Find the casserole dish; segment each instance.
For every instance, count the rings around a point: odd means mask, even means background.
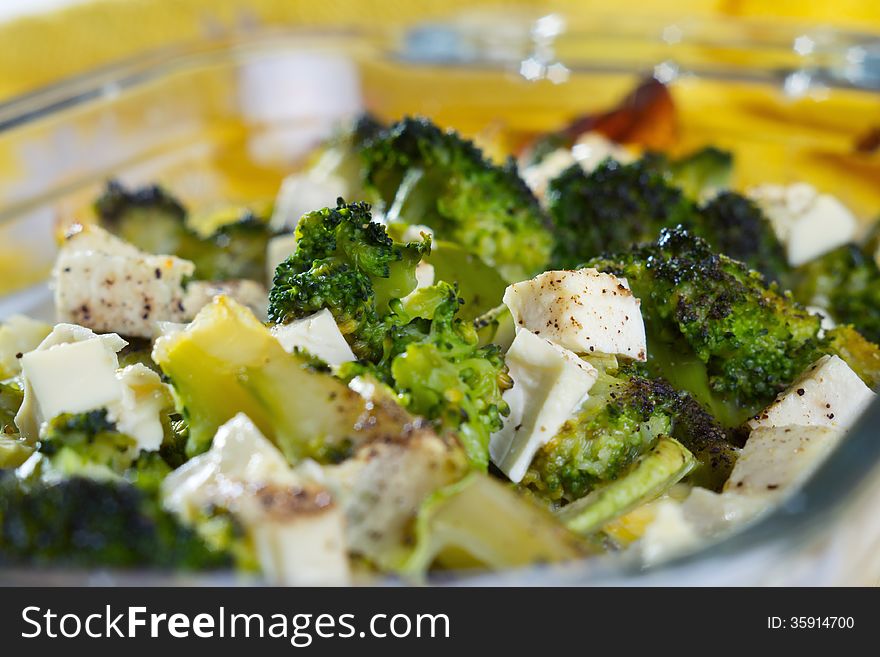
[[[564,123],[573,116],[611,105],[647,72],[671,87],[679,113],[678,150],[710,142],[733,151],[738,159],[736,188],[767,181],[786,183],[804,180],[834,193],[865,220],[880,208],[880,159],[869,143],[880,102],[880,46],[868,36],[807,30],[782,32],[759,24],[600,21],[568,26],[559,15],[528,19],[475,14],[452,22],[416,26],[398,33],[257,31],[218,41],[172,48],[95,71],[0,106],[0,249],[0,319],[17,312],[50,319],[46,278],[54,258],[58,219],[78,213],[111,175],[133,184],[157,180],[171,186],[197,211],[209,212],[219,198],[228,203],[271,201],[281,181],[340,120],[367,109],[383,119],[420,113],[470,134],[493,134],[502,145]],[[734,537],[646,570],[633,560],[609,557],[571,565],[487,575],[461,574],[437,578],[438,583],[534,585],[591,584],[871,584],[880,576],[880,523],[871,511],[880,498],[880,443],[875,429],[880,411],[875,405],[807,485],[781,507]],[[62,583],[94,581],[94,573],[7,571],[1,576],[5,582]],[[111,574],[111,582],[151,583],[163,580],[149,573]],[[179,582],[228,583],[231,577],[185,577]]]

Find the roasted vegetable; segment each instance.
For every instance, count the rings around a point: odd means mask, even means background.
[[[247,211],[236,220],[219,227],[211,234],[203,236],[188,225],[188,212],[183,204],[158,185],[153,185],[129,190],[116,181],[110,181],[105,190],[95,203],[94,208],[102,226],[111,232],[142,250],[152,254],[173,255],[194,262],[196,266],[195,277],[203,280],[223,280],[244,279],[264,281],[266,249],[271,233],[266,222]]]
[[[544,498],[556,503],[577,500],[590,492],[624,476],[637,460],[654,447],[659,435],[674,436],[697,456],[686,470],[693,470],[701,484],[720,489],[733,467],[737,453],[724,430],[689,394],[677,391],[664,380],[648,378],[637,373],[630,367],[614,372],[602,371],[576,416],[566,422],[550,442],[538,451],[522,484]]]
[[[844,245],[798,268],[794,274],[796,282],[793,289],[795,297],[801,302],[828,310],[835,322],[851,324],[872,342],[880,342],[880,269],[874,258],[866,254],[857,245]]]
[[[734,192],[724,191],[714,197],[700,208],[700,219],[694,226],[695,233],[707,240],[713,249],[733,259],[743,262],[769,279],[783,284],[787,282],[790,269],[784,250],[769,221],[758,206],[748,198]]]
[[[819,317],[810,314],[787,294],[744,265],[712,250],[706,242],[682,229],[663,230],[659,240],[618,254],[588,261],[587,265],[626,278],[641,302],[650,344],[648,368],[653,375],[665,377],[677,388],[689,391],[727,426],[736,426],[767,403],[823,352]]]
[[[472,465],[483,470],[488,466],[488,446],[490,433],[501,428],[502,416],[507,414],[508,409],[500,394],[510,385],[504,362],[496,345],[479,347],[477,333],[472,323],[457,317],[460,301],[455,287],[442,282],[434,286],[418,290],[399,310],[394,319],[388,356],[379,364],[378,369],[398,394],[403,404],[412,412],[436,421],[441,429],[456,432]]]
[[[549,258],[552,240],[545,227],[543,214],[534,196],[519,176],[513,159],[501,168],[488,161],[479,149],[453,131],[443,131],[427,119],[405,118],[367,142],[363,150],[367,185],[385,205],[387,220],[428,225],[439,239],[457,242],[495,268],[509,281],[521,280],[543,269]]]
[[[573,560],[591,553],[590,548],[568,532],[543,508],[501,483],[481,473],[473,473],[466,478],[435,493],[422,505],[416,525],[416,547],[403,570],[409,575],[421,579],[433,564],[446,568],[469,569],[503,569],[556,563]]]
[[[556,516],[571,530],[581,534],[589,534],[598,530],[606,523],[659,496],[688,474],[696,464],[693,455],[683,446],[673,439],[661,436],[653,449],[638,459],[624,476],[592,492],[586,496],[562,508]]]
[[[651,75],[644,80],[615,107],[611,110],[577,117],[562,129],[542,136],[531,143],[519,159],[526,165],[538,163],[547,155],[560,148],[571,148],[583,134],[595,132],[616,143],[640,146],[650,150],[661,150],[669,148],[675,140],[678,130],[675,106],[668,88]]]
[[[0,563],[63,564],[80,566],[121,567],[147,566],[190,570],[229,567],[233,562],[228,553],[209,548],[206,543],[164,511],[155,497],[127,483],[119,481],[100,481],[79,476],[51,483],[19,480],[12,472],[0,472]]]
[[[421,258],[430,248],[430,240],[418,243],[398,244],[389,238],[383,226],[372,221],[370,206],[364,203],[346,204],[340,198],[336,208],[327,208],[304,215],[297,226],[297,250],[277,268],[269,297],[269,318],[276,323],[286,323],[325,308],[330,309],[339,327],[355,354],[364,359],[377,360],[382,357],[385,332],[383,320],[388,313],[391,301],[406,296],[416,287],[415,269]]]
[[[588,175],[578,165],[574,165],[550,182],[547,193],[548,210],[552,220],[555,243],[552,260],[553,267],[559,269],[572,268],[589,259],[604,253],[612,253],[628,248],[633,244],[655,239],[663,228],[681,224],[691,226],[696,222],[696,207],[682,192],[668,183],[662,171],[652,161],[643,159],[628,165],[622,165],[612,160],[606,161]]]

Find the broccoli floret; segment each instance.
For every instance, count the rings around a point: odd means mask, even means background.
[[[74,414],[62,414],[54,418],[48,423],[43,437],[36,447],[43,458],[35,468],[36,474],[53,480],[66,477],[86,477],[98,480],[124,480],[152,493],[156,492],[165,476],[186,460],[178,456],[182,450],[179,437],[172,431],[171,420],[167,420],[166,436],[159,451],[139,451],[135,439],[119,431],[115,423],[110,420],[105,409]]]
[[[522,483],[538,495],[555,502],[576,500],[595,489],[620,478],[655,444],[659,436],[666,435],[678,440],[696,458],[696,467],[690,475],[692,481],[719,490],[732,470],[737,453],[727,433],[707,411],[688,393],[675,390],[666,380],[644,376],[634,367],[626,367],[615,371],[601,370],[587,400],[572,419],[565,423],[553,439],[538,452]]]
[[[356,197],[364,193],[364,177],[361,150],[365,144],[379,135],[386,127],[369,113],[363,113],[349,124],[342,127],[324,146],[317,154],[310,168],[312,172],[319,172],[324,176],[335,176],[345,187],[337,191],[337,195]]]
[[[880,386],[880,346],[869,341],[851,325],[839,325],[828,331],[827,335],[830,351],[842,359],[860,376],[867,386],[876,389]]]
[[[650,373],[668,379],[675,387],[689,391],[726,426],[736,426],[769,402],[812,362],[824,353],[819,318],[809,313],[775,285],[741,263],[714,252],[705,241],[680,228],[663,230],[658,241],[635,247],[618,255],[596,258],[585,265],[625,277],[641,302],[650,344],[648,366]]]
[[[125,187],[117,181],[111,179],[94,205],[95,212],[104,228],[144,251],[156,254],[177,254],[185,242],[191,237],[186,227],[187,210],[178,200],[157,184],[131,189]]]
[[[187,211],[183,204],[161,187],[154,185],[129,190],[116,181],[110,181],[106,189],[96,202],[94,208],[102,226],[119,237],[148,253],[174,255],[193,262],[196,266],[195,277],[202,280],[226,280],[237,279],[264,280],[266,249],[272,234],[266,222],[249,211],[236,220],[221,226],[205,237],[189,227]]]
[[[50,461],[52,470],[66,476],[82,475],[97,478],[107,478],[122,474],[133,464],[138,452],[136,442],[133,438],[118,431],[115,423],[109,420],[106,409],[75,414],[62,414],[50,421],[37,450]]]
[[[642,377],[600,372],[599,378],[590,391],[590,395],[575,417],[566,422],[554,438],[538,451],[521,483],[543,497],[555,501],[571,501],[582,497],[599,484],[617,479],[642,454],[652,447],[658,436],[670,433],[673,424],[663,405],[658,405],[651,381]]]
[[[677,160],[670,162],[668,166],[668,178],[673,185],[681,190],[687,197],[697,201],[712,195],[716,191],[726,189],[729,185],[733,167],[733,155],[729,152],[710,146],[698,150]]]
[[[725,191],[717,195],[700,209],[700,221],[695,227],[695,233],[707,240],[713,249],[731,258],[745,263],[751,268],[761,273],[770,280],[785,282],[790,269],[782,246],[769,221],[758,206],[751,200],[735,192]]]
[[[238,220],[221,226],[206,238],[193,235],[184,241],[181,248],[175,254],[184,259],[192,261],[195,265],[196,276],[201,279],[219,281],[224,280],[243,279],[261,281],[265,279],[267,246],[272,234],[264,220],[247,210]]]
[[[682,192],[667,182],[662,170],[650,157],[624,166],[613,160],[607,160],[588,175],[579,165],[573,165],[548,184],[547,201],[555,239],[552,262],[554,268],[572,268],[589,258],[626,249],[636,243],[656,239],[662,228],[675,226],[680,224],[690,226],[696,222],[696,207]]]
[[[709,148],[681,160],[670,162],[660,154],[650,154],[626,166],[609,159],[588,175],[576,164],[549,183],[547,197],[555,235],[554,265],[560,268],[569,268],[600,254],[618,252],[638,243],[655,240],[663,229],[681,225],[708,241],[714,249],[732,258],[740,260],[774,280],[780,280],[788,270],[784,252],[769,222],[757,205],[739,194],[723,190],[699,209],[694,202],[700,196],[693,193],[695,186],[722,182],[730,165],[729,154]]]
[[[457,317],[461,301],[454,286],[442,282],[431,287],[420,289],[394,319],[389,354],[378,366],[378,371],[397,393],[404,406],[414,413],[437,422],[442,430],[456,432],[472,466],[485,470],[488,465],[488,447],[490,434],[502,428],[502,415],[508,414],[508,408],[501,395],[510,383],[500,350],[494,345],[480,347],[477,332],[472,322]]]
[[[407,296],[416,286],[415,269],[423,255],[430,251],[430,242],[397,244],[388,236],[383,226],[371,220],[370,206],[365,203],[347,204],[340,198],[336,208],[327,208],[304,215],[297,226],[297,251],[277,267],[269,297],[269,318],[276,323],[287,323],[325,308],[330,309],[341,331],[360,358],[376,361],[382,357],[385,332],[383,321],[390,309],[390,301]]]
[[[148,566],[179,569],[213,569],[232,566],[232,559],[227,552],[211,548],[200,538],[163,510],[157,498],[130,484],[120,481],[97,481],[87,478],[75,477],[50,483],[34,480],[22,481],[11,472],[0,472],[0,562],[17,563],[112,567]]]
[[[692,471],[695,465],[695,458],[680,442],[662,435],[651,450],[639,457],[625,475],[599,488],[561,509],[556,515],[568,528],[581,534],[592,534],[616,518],[660,496]]]
[[[503,166],[492,164],[475,145],[452,131],[444,131],[425,118],[405,118],[366,143],[363,149],[367,187],[385,204],[388,219],[428,225],[439,239],[457,242],[496,268],[509,281],[522,280],[545,268],[553,241],[545,226],[545,219],[536,199],[519,176],[513,159]]]
[[[851,244],[835,249],[797,269],[794,273],[796,281],[793,290],[795,297],[802,303],[827,309],[835,321],[852,325],[872,342],[880,342],[880,269],[871,254],[866,254],[857,245]]]

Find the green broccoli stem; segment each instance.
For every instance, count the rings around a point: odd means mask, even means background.
[[[589,534],[599,530],[607,523],[637,507],[658,497],[685,477],[697,465],[694,457],[680,442],[668,437],[661,437],[651,451],[640,457],[627,473],[615,481],[593,491],[586,496],[561,508],[556,516],[571,530],[580,534]]]

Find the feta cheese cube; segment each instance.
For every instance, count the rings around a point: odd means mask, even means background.
[[[831,316],[830,312],[823,308],[816,306],[807,306],[806,308],[807,312],[820,318],[820,330],[819,338],[824,337],[824,333],[836,327],[836,323]]]
[[[723,536],[755,518],[770,507],[765,497],[725,492],[721,494],[702,488],[694,488],[682,503],[668,499],[658,502],[654,518],[646,528],[638,544],[642,557],[647,564],[652,565],[695,549],[703,541]]]
[[[640,309],[640,301],[632,293],[626,280],[588,268],[577,270],[548,271],[532,279],[511,285],[506,289],[503,300],[511,311],[517,329],[526,329],[567,349],[582,354],[593,353],[617,355],[644,362],[647,357],[645,330]]]
[[[325,308],[318,312],[285,325],[279,325],[272,327],[271,331],[274,336],[288,353],[292,353],[296,348],[300,348],[317,357],[332,366],[337,366],[357,359],[339,329],[330,310]]]
[[[79,413],[105,407],[119,401],[121,392],[116,375],[118,364],[115,352],[108,350],[99,339],[92,339],[84,341],[57,345],[44,350],[33,350],[22,357],[22,373],[36,402],[38,425],[63,413]]]
[[[362,445],[353,457],[338,465],[325,467],[324,472],[344,510],[346,521],[346,540],[350,551],[367,557],[380,566],[388,569],[399,568],[412,553],[412,534],[419,512],[430,495],[443,487],[460,480],[468,470],[461,450],[454,440],[437,436],[427,423],[415,421],[390,441],[383,434]],[[383,392],[377,391],[378,397],[373,397],[374,404],[383,404]],[[370,384],[362,381],[361,390],[368,395]]]
[[[813,364],[785,391],[781,393],[771,405],[748,422],[750,427],[822,426],[844,430],[848,429],[876,396],[853,370],[838,356],[825,355]]]
[[[522,172],[523,180],[539,200],[543,201],[550,181],[558,176],[566,169],[575,164],[576,160],[571,151],[565,148],[560,148],[548,154],[538,163],[524,168]]]
[[[627,149],[609,140],[599,133],[590,132],[581,136],[571,149],[560,148],[548,154],[538,163],[524,168],[522,173],[523,179],[539,200],[544,202],[550,181],[557,177],[565,170],[575,164],[579,164],[583,171],[589,175],[600,163],[610,158],[624,164],[634,160],[635,156]]]
[[[506,356],[506,361],[514,386],[505,392],[503,397],[510,407],[510,414],[501,430],[493,434],[490,440],[490,458],[514,483],[522,480],[537,450],[551,440],[567,420],[573,416],[588,396],[588,392],[597,379],[598,371],[575,354],[527,330],[519,330]]]
[[[853,240],[857,234],[858,222],[855,216],[834,196],[819,193],[816,189],[805,183],[799,183],[788,186],[764,185],[752,189],[747,193],[762,209],[770,221],[778,237],[785,247],[789,264],[798,266]]]
[[[252,495],[242,496],[236,506],[238,515],[246,526],[254,547],[262,573],[269,581],[291,586],[343,586],[349,583],[349,570],[346,551],[345,523],[343,513],[326,490],[313,485],[295,486],[270,485],[259,486]]]
[[[63,413],[80,413],[104,408],[108,411],[108,417],[123,432],[134,438],[139,450],[157,450],[161,445],[164,435],[160,414],[172,405],[171,393],[157,374],[144,365],[133,365],[119,370],[117,352],[128,343],[113,334],[98,336],[90,330],[76,325],[59,324],[36,349],[23,355],[21,360],[24,389],[24,399],[15,420],[23,437],[30,442],[38,440],[46,422]]]
[[[238,518],[253,542],[263,574],[277,583],[288,585],[347,584],[349,573],[344,534],[344,516],[328,491],[315,483],[304,479],[292,470],[278,449],[267,440],[247,416],[238,414],[219,429],[208,452],[195,457],[167,476],[161,487],[163,506],[187,522],[195,523],[201,512],[214,506],[226,508]]]
[[[155,321],[185,321],[185,314],[183,280],[193,275],[195,269],[193,263],[170,256],[159,256],[143,253],[96,226],[82,227],[68,237],[58,256],[53,273],[57,321],[75,323],[102,332],[113,332],[136,337],[151,337]]]
[[[195,270],[194,263],[171,256],[147,254],[96,226],[75,226],[58,255],[53,273],[56,312],[59,321],[76,323],[101,332],[112,332],[134,337],[150,338],[156,333],[156,322],[185,322],[194,318],[198,311],[219,294],[225,294],[248,306],[259,316],[265,317],[269,297],[264,286],[254,281],[240,280],[218,282],[190,281],[184,290],[184,281],[192,276]]]
[[[142,364],[134,364],[116,371],[116,377],[120,387],[120,396],[118,402],[108,404],[108,418],[116,424],[120,431],[134,438],[140,450],[155,451],[160,448],[164,438],[164,428],[162,422],[162,413],[173,406],[173,401],[167,386],[156,372]]]
[[[595,132],[588,132],[579,137],[572,149],[572,155],[586,173],[590,173],[606,160],[610,158],[622,164],[626,164],[635,160],[636,156],[631,150],[608,139],[602,134]]]
[[[840,441],[843,431],[825,426],[793,426],[777,427],[763,426],[752,431],[723,490],[750,495],[778,495],[792,489],[808,478]]]
[[[434,266],[424,261],[421,261],[416,268],[415,274],[417,282],[416,290],[433,285],[435,278],[435,271]]]

